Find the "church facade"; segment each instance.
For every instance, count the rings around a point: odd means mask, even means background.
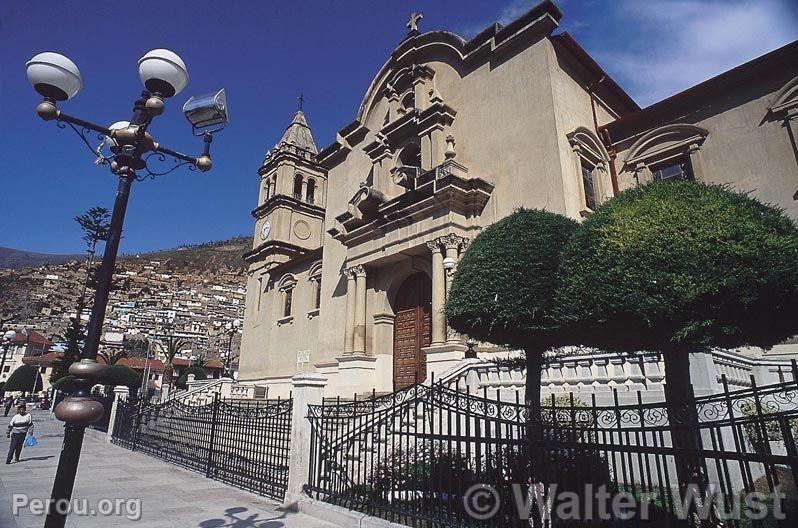
[[[407,36],[392,53],[367,88],[355,120],[341,129],[331,145],[318,150],[305,114],[299,111],[260,168],[253,248],[245,254],[249,270],[239,381],[269,386],[271,395],[288,394],[292,377],[301,371],[327,374],[328,395],[396,390],[445,370],[464,356],[465,338],[448,329],[442,311],[451,278],[461,254],[480,230],[520,207],[547,209],[579,220],[588,217],[594,208],[624,189],[662,178],[686,178],[730,185],[783,208],[798,220],[798,120],[798,43],[791,44],[642,110],[567,33],[554,34],[562,14],[552,2],[543,2],[507,26],[493,24],[468,41],[448,31],[419,32],[417,14],[412,15]],[[502,352],[498,347],[479,345],[480,355]],[[790,353],[791,344],[773,350]]]

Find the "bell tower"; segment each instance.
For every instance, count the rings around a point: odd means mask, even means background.
[[[289,260],[321,246],[325,207],[327,179],[326,170],[315,160],[318,151],[305,115],[300,106],[286,130],[272,151],[268,151],[258,172],[260,179],[258,205],[252,212],[255,222],[255,230],[252,250],[245,254],[245,259],[251,264],[259,263],[267,269],[274,265]]]

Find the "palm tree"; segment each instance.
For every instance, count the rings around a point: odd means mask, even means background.
[[[105,361],[108,366],[114,365],[122,359],[127,357],[128,355],[127,351],[123,348],[113,346],[115,347],[109,347],[103,350],[98,352],[98,353]]]
[[[187,343],[187,340],[178,337],[172,334],[161,337],[160,341],[157,342],[158,347],[165,357],[164,366],[163,383],[171,385],[172,381],[174,368],[173,362],[175,358],[183,349]]]

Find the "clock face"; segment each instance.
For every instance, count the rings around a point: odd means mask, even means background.
[[[266,240],[269,236],[271,228],[271,225],[269,219],[266,219],[263,223],[261,227],[260,234],[262,240]]]

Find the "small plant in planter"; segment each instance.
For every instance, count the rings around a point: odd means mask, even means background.
[[[745,433],[748,442],[755,451],[759,453],[763,453],[767,451],[765,442],[783,441],[783,436],[778,422],[773,419],[767,419],[767,415],[775,414],[779,411],[773,404],[765,403],[760,403],[760,411],[758,411],[755,401],[749,401],[741,402],[740,409],[745,417],[752,417],[760,416],[765,418],[756,421],[752,420],[746,421],[743,426]]]
[[[459,453],[438,442],[426,442],[414,447],[404,448],[396,447],[373,469],[369,483],[375,493],[391,501],[398,492],[399,498],[406,498],[410,495],[402,492],[417,492],[418,497],[431,498],[433,493],[439,498],[447,499],[451,496],[459,496],[476,481],[468,461],[463,453]]]

